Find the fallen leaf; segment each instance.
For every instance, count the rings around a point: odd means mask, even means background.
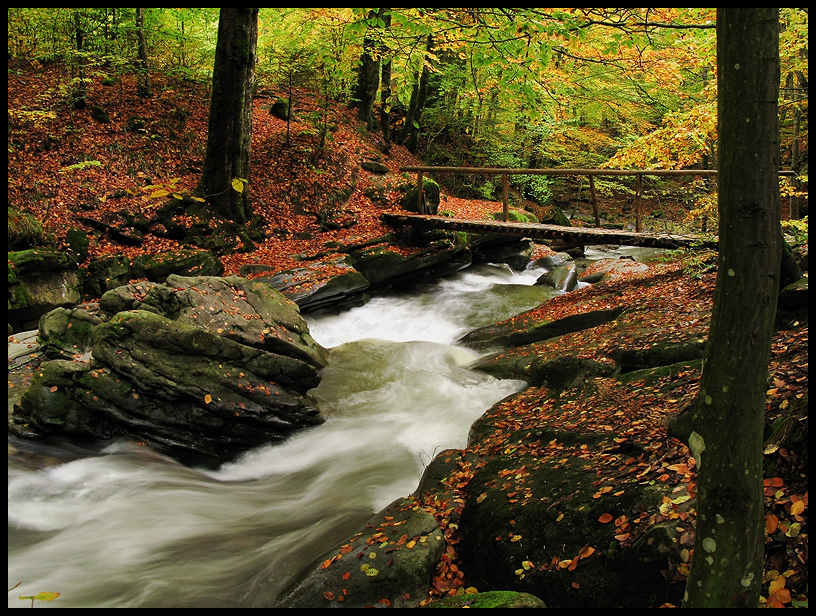
[[[773,514],[770,514],[765,517],[765,528],[767,534],[773,534],[777,530],[779,523],[777,516]]]
[[[598,519],[599,523],[606,524],[613,520],[613,516],[612,515],[608,513],[603,513]]]

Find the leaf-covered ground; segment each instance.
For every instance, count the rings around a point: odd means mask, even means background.
[[[158,254],[178,247],[174,241],[149,236],[140,247],[124,247],[95,234],[81,219],[100,219],[120,211],[149,215],[161,203],[147,187],[165,187],[177,191],[193,190],[198,180],[206,142],[209,91],[204,85],[157,84],[154,98],[139,99],[132,79],[124,78],[105,86],[97,75],[88,88],[87,109],[72,110],[66,94],[70,77],[57,64],[24,68],[8,67],[8,203],[35,216],[60,246],[70,226],[85,228],[91,238],[91,258],[109,254]],[[330,242],[382,236],[391,230],[378,220],[383,209],[394,209],[397,184],[415,180],[398,168],[420,162],[398,145],[384,156],[378,138],[364,132],[350,109],[332,107],[328,121],[332,129],[323,149],[310,115],[318,111],[306,93],[297,93],[296,120],[289,124],[269,114],[271,105],[282,92],[261,92],[255,101],[250,188],[255,211],[264,218],[266,239],[251,253],[237,253],[223,259],[228,274],[236,273],[245,263],[265,263],[284,270],[299,265],[298,256],[325,253]],[[767,607],[807,606],[807,408],[808,332],[806,322],[777,331],[773,344],[767,402],[766,479],[766,568],[763,595]],[[652,382],[631,381],[626,388],[604,386],[562,405],[557,419],[565,428],[601,430],[624,423],[635,408],[649,407],[644,419],[627,427],[627,439],[652,452],[649,463],[629,462],[624,441],[607,468],[597,476],[599,499],[632,478],[675,484],[679,499],[695,493],[695,465],[686,448],[665,436],[665,416],[688,405],[695,396],[699,373],[692,370]],[[713,270],[688,272],[689,264],[664,265],[663,283],[637,287],[643,320],[636,344],[648,345],[652,320],[669,311],[688,317],[677,321],[677,339],[705,335],[715,276]],[[456,526],[446,523],[461,510],[472,471],[464,466],[451,487],[451,498],[424,503],[443,524],[448,545],[433,584],[439,596],[466,588],[466,572],[458,570]],[[552,320],[577,312],[609,307],[608,284],[603,294],[591,287],[555,299],[537,309],[538,316]],[[502,422],[512,422],[515,429],[534,419],[544,394],[533,387],[502,413]],[[483,218],[500,209],[501,204],[443,196],[441,208],[463,218]],[[680,511],[672,501],[657,514],[677,521],[678,542],[693,553],[693,512]],[[357,218],[357,223],[343,230],[321,231],[316,215],[323,207]],[[598,329],[548,345],[548,353],[568,352],[558,346],[583,342],[584,356],[605,361],[605,349],[579,340],[580,336],[598,336]],[[598,521],[615,526],[614,539],[625,543],[634,539],[640,520],[608,517]],[[384,178],[359,168],[363,160],[381,161],[393,172]],[[570,560],[535,564],[539,566],[573,568],[591,554],[583,553]],[[682,216],[682,209],[659,203],[663,217]],[[109,112],[109,123],[91,119],[94,105]],[[531,453],[543,458],[563,457],[563,451],[542,449]],[[621,215],[625,198],[601,206]],[[688,564],[682,562],[670,575],[685,576]],[[493,446],[500,447],[503,430],[498,425]],[[510,498],[524,499],[523,480],[520,486]],[[627,280],[623,276],[617,283],[625,295]],[[529,469],[518,469],[521,479]]]

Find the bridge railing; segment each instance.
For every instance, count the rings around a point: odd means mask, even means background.
[[[509,186],[508,176],[513,175],[537,175],[560,176],[568,175],[577,176],[587,176],[589,180],[591,198],[596,227],[601,227],[600,216],[594,180],[595,176],[636,176],[636,186],[635,210],[636,218],[636,232],[642,232],[642,176],[717,176],[718,170],[627,170],[605,169],[532,169],[493,168],[431,166],[402,166],[400,172],[417,172],[417,211],[421,214],[425,214],[423,180],[426,173],[500,174],[502,178],[502,187],[503,221],[507,222],[509,218],[508,198]],[[780,171],[778,175],[796,177],[795,171]]]

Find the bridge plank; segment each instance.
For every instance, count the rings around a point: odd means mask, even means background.
[[[559,241],[572,246],[601,244],[622,245],[669,249],[684,247],[698,247],[717,248],[717,241],[697,235],[684,235],[661,233],[630,232],[621,230],[585,227],[570,227],[546,224],[462,219],[428,215],[409,215],[386,212],[381,215],[381,220],[392,226],[400,226],[404,225],[423,228],[433,228],[473,233],[494,234],[502,234],[539,240]]]

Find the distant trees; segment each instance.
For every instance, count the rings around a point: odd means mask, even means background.
[[[319,8],[259,9],[258,84],[287,90],[290,101],[298,87],[312,88],[324,98],[321,118],[299,118],[320,123],[321,138],[325,140],[329,98],[352,105],[370,131],[382,131],[384,152],[391,142],[404,145],[431,164],[525,166],[686,168],[701,165],[716,167],[715,11],[709,8]],[[63,58],[74,68],[75,79],[67,95],[83,101],[82,85],[91,76],[136,73],[139,93],[149,92],[151,76],[209,84],[215,51],[218,8],[13,8],[8,9],[9,55],[13,61]],[[801,167],[806,182],[806,157],[799,152],[807,133],[807,9],[781,8],[781,62],[785,83],[781,130],[785,166]],[[516,186],[519,191],[543,201],[549,193],[547,186]],[[497,185],[470,186],[473,196],[496,197]]]

